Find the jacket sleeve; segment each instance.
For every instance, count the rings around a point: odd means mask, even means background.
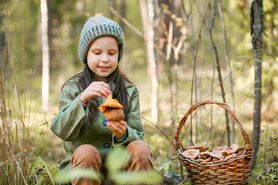
[[[86,113],[86,111],[80,100],[80,91],[78,87],[78,86],[73,83],[67,82],[69,83],[65,84],[61,93],[59,103],[59,112],[54,119],[51,125],[51,130],[59,137],[64,141],[68,141],[72,140],[77,137],[82,126],[87,118]]]
[[[139,94],[138,90],[134,87],[131,87],[135,89],[134,90],[131,95],[130,100],[129,109],[127,117],[127,133],[123,140],[120,141],[118,140],[113,136],[112,137],[112,143],[115,145],[127,144],[128,143],[135,140],[143,140],[144,134],[142,122],[140,116],[140,109],[139,98]]]

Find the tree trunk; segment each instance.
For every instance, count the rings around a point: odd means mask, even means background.
[[[151,78],[152,89],[151,102],[151,107],[153,123],[156,124],[158,123],[158,86],[157,67],[155,58],[154,37],[154,26],[153,28],[154,22],[154,10],[153,1],[151,0],[140,0],[140,7],[143,24],[144,28],[144,32],[146,40],[145,43],[146,43],[148,66],[149,77]]]
[[[45,112],[47,112],[49,107],[49,52],[48,33],[48,11],[47,0],[41,0],[41,34],[42,54],[42,110]]]
[[[250,163],[250,167],[252,170],[255,166],[256,162],[257,153],[259,149],[260,134],[261,130],[261,102],[262,94],[261,90],[262,86],[262,44],[263,27],[264,29],[263,22],[263,4],[262,0],[255,0],[252,2],[251,11],[251,32],[253,49],[254,65],[254,99],[253,122],[253,128],[252,141],[254,152]]]

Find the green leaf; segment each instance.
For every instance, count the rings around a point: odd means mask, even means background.
[[[118,184],[137,184],[141,183],[152,184],[156,184],[161,183],[163,179],[161,175],[156,172],[152,170],[148,171],[130,172],[120,172],[112,174],[111,175],[111,180],[112,180]]]
[[[113,172],[119,170],[125,166],[128,162],[130,158],[130,155],[128,151],[122,147],[115,147],[108,155],[107,159],[106,166],[109,172]]]
[[[55,181],[59,183],[69,183],[72,179],[79,178],[85,178],[95,180],[100,180],[100,175],[92,169],[88,169],[72,168],[73,169],[68,169],[60,171],[55,177]]]

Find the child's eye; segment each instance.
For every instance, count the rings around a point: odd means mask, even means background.
[[[93,53],[97,55],[101,54],[101,51],[99,50],[93,50]]]
[[[117,52],[118,51],[112,50],[110,52],[109,50],[109,55],[115,55]]]

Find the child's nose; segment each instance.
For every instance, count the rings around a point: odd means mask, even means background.
[[[109,60],[110,60],[108,55],[107,54],[103,54],[102,58],[102,62],[109,62]]]

